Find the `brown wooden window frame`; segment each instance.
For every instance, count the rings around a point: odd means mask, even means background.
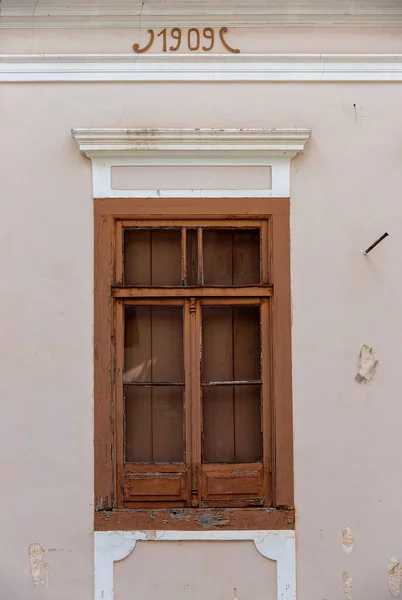
[[[294,528],[291,353],[289,199],[284,198],[94,199],[95,234],[94,362],[95,418],[95,530],[174,529],[290,529]],[[218,496],[201,503],[202,478],[222,477],[222,468],[232,476],[237,464],[220,465],[210,464],[200,466],[200,439],[201,425],[200,380],[193,376],[200,370],[185,363],[196,359],[191,346],[200,348],[200,306],[207,304],[232,304],[260,305],[262,330],[268,333],[262,339],[262,365],[263,397],[269,395],[269,401],[263,399],[262,419],[264,442],[264,450],[260,473],[256,475],[257,464],[250,465],[258,479],[265,501],[263,507],[233,502],[223,508]],[[185,412],[185,426],[192,434],[186,444],[186,464],[176,466],[177,476],[186,478],[186,507],[180,498],[150,504],[127,500],[124,489],[130,486],[130,472],[139,473],[142,467],[123,464],[123,370],[124,366],[123,313],[124,305],[155,304],[160,303],[184,307],[185,384],[191,403]],[[225,286],[165,288],[123,286],[123,227],[142,227],[181,226],[261,227],[261,251],[262,273],[261,284],[244,287]],[[157,467],[154,472],[173,474],[172,465]],[[187,379],[191,369],[192,381]],[[149,466],[142,469],[149,472]]]

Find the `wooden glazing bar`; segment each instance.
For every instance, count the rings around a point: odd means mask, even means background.
[[[274,463],[274,447],[272,435],[273,404],[272,401],[272,381],[271,377],[272,361],[272,353],[271,349],[272,339],[270,324],[270,308],[268,300],[262,300],[261,305],[261,340],[262,344],[261,359],[262,393],[261,404],[262,412],[261,424],[263,436],[263,462],[265,467],[264,472],[264,492],[266,500],[265,502],[268,506],[272,505],[273,499],[273,483],[274,475],[272,467]]]
[[[197,297],[224,297],[228,299],[232,297],[236,298],[265,297],[272,295],[272,286],[254,286],[234,287],[230,286],[224,287],[199,287],[195,288],[185,287],[120,287],[114,286],[112,290],[112,295],[116,298],[157,298],[182,297],[186,298]]]
[[[193,391],[191,373],[191,325],[190,300],[186,300],[184,308],[184,370],[185,390],[184,397],[185,409],[184,413],[185,459],[185,466],[187,475],[186,479],[187,489],[187,505],[191,507],[192,493],[191,495],[192,485],[192,437],[191,433],[192,415],[192,397]]]
[[[207,216],[196,220],[184,217],[181,220],[163,219],[156,217],[153,219],[118,219],[123,228],[153,228],[158,227],[165,228],[182,229],[182,223],[185,228],[197,228],[201,226],[207,228],[213,228],[217,227],[226,229],[243,228],[250,228],[254,229],[260,227],[264,221],[260,219],[247,219],[234,217],[229,220],[227,219],[221,219],[211,218],[207,220]]]
[[[191,485],[192,491],[192,500],[191,505],[195,507],[199,506],[201,500],[200,477],[201,451],[201,432],[202,428],[201,421],[201,399],[200,376],[200,335],[201,313],[199,302],[193,297],[190,301],[191,329],[191,388],[192,392],[191,397],[192,401],[191,438],[192,443],[191,452],[191,475],[192,481]]]
[[[218,470],[224,473],[232,472],[234,469],[238,472],[242,472],[246,473],[252,471],[263,471],[263,465],[261,461],[256,462],[242,463],[203,463],[203,470],[207,472],[215,471]]]
[[[137,386],[152,387],[156,387],[160,386],[167,387],[175,386],[184,387],[184,383],[182,382],[143,382],[139,381],[137,382],[125,382],[124,386]]]
[[[235,381],[214,381],[202,382],[201,385],[204,386],[224,386],[245,385],[261,385],[262,382],[259,380],[251,380],[249,381],[245,380],[237,381],[233,380]]]
[[[184,306],[185,298],[175,298],[166,297],[158,298],[160,297],[137,298],[133,297],[123,298],[125,306],[173,306],[180,307]]]
[[[204,281],[203,254],[203,232],[201,227],[197,227],[197,251],[198,257],[197,255],[198,263],[198,281],[199,285],[202,285]]]
[[[125,417],[124,394],[123,378],[124,368],[124,306],[121,301],[117,301],[115,307],[115,324],[116,346],[116,361],[114,391],[115,418],[114,421],[114,448],[115,470],[116,475],[115,482],[115,504],[117,508],[122,508],[123,504],[120,492],[123,479],[124,453],[124,429]]]
[[[116,221],[116,231],[115,236],[116,236],[115,259],[115,271],[114,280],[117,285],[122,285],[124,282],[124,257],[123,234],[123,230],[121,221]]]
[[[142,463],[125,463],[124,468],[124,473],[148,473],[152,471],[154,473],[184,473],[187,467],[182,463],[148,463],[144,462]]]
[[[268,224],[268,220],[263,220],[260,235],[260,249],[261,271],[261,282],[264,284],[268,284],[270,281],[269,256],[269,245]]]
[[[265,297],[271,294],[265,294],[258,297],[251,297],[243,296],[237,297],[225,295],[225,296],[216,297],[200,298],[199,300],[202,306],[247,306],[260,305],[261,297]]]
[[[185,286],[187,285],[187,241],[186,228],[182,226],[181,233],[181,277],[182,285]]]

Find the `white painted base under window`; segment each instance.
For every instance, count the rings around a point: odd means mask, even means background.
[[[114,600],[114,563],[125,559],[134,551],[137,541],[146,541],[152,543],[175,541],[253,541],[258,552],[264,557],[277,563],[277,600],[296,600],[296,570],[295,537],[294,531],[286,530],[277,531],[267,530],[257,531],[128,531],[94,532],[95,587],[95,595],[94,600]]]

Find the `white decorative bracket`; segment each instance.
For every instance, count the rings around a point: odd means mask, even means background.
[[[295,538],[294,531],[286,530],[261,530],[259,531],[128,531],[94,532],[95,583],[95,600],[114,600],[114,562],[123,560],[133,552],[137,541],[253,541],[261,556],[277,562],[277,600],[296,600],[296,571]]]
[[[297,153],[302,152],[311,132],[309,129],[73,129],[72,134],[78,145],[81,153],[92,160],[93,174],[93,194],[94,198],[153,197],[290,197],[290,161]],[[187,189],[172,190],[154,189],[119,190],[112,187],[112,168],[116,166],[234,166],[265,166],[271,168],[271,187],[267,180],[267,188],[254,190],[240,189],[219,190]]]

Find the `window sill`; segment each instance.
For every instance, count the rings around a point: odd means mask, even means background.
[[[126,509],[110,511],[100,511],[95,513],[94,522],[95,531],[164,530],[186,530],[190,531],[199,530],[293,530],[295,525],[295,510],[290,508],[259,508],[213,509],[201,508],[197,509],[191,508],[174,508],[170,509]]]

